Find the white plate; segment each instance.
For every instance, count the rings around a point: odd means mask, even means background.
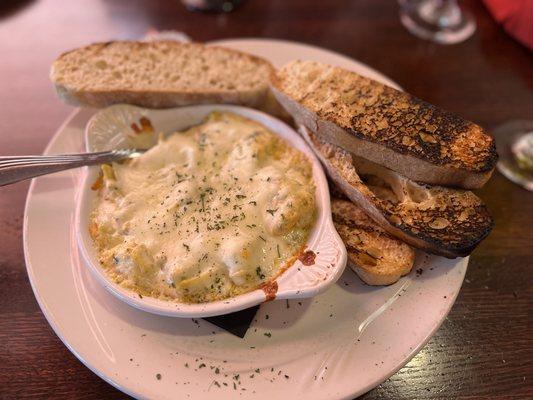
[[[191,398],[198,399],[269,399],[280,398],[331,399],[352,398],[367,391],[383,381],[408,361],[427,341],[444,320],[460,289],[467,266],[467,259],[450,260],[439,257],[420,256],[412,273],[392,286],[377,288],[364,286],[349,268],[330,289],[313,299],[284,301],[263,304],[245,339],[240,339],[202,320],[180,319],[158,316],[136,310],[113,297],[93,278],[78,255],[74,230],[75,193],[82,172],[77,170],[39,178],[32,183],[27,201],[24,225],[24,244],[27,269],[34,292],[44,314],[55,331],[71,351],[94,372],[116,387],[138,398],[163,399]],[[278,65],[296,58],[317,60],[343,66],[388,83],[393,83],[364,65],[332,52],[300,44],[279,41],[250,39],[219,42],[223,44],[268,58]],[[46,150],[46,154],[83,151],[83,129],[94,111],[80,109],[61,127]],[[239,373],[240,385],[232,377]],[[203,362],[207,367],[198,369]]]
[[[144,117],[149,119],[156,132],[171,133],[200,123],[212,111],[227,111],[255,120],[305,154],[312,163],[313,177],[316,187],[317,218],[305,247],[306,251],[311,251],[316,255],[313,265],[304,266],[299,259],[275,280],[277,289],[274,295],[277,300],[308,298],[323,292],[339,278],[345,267],[347,258],[345,246],[333,226],[327,180],[319,161],[304,140],[291,128],[281,121],[259,111],[244,107],[225,105],[204,105],[184,107],[162,110],[154,110],[128,105],[115,105],[97,112],[88,123],[86,131],[87,152],[100,151],[116,148],[131,148],[127,135],[131,125]],[[97,178],[100,170],[98,167],[87,167],[82,181],[81,190],[78,200],[75,225],[81,254],[95,276],[105,288],[120,299],[139,309],[161,315],[177,317],[206,317],[225,314],[249,308],[267,300],[265,290],[259,289],[224,300],[198,304],[186,304],[162,300],[146,296],[140,298],[138,294],[119,285],[111,280],[99,263],[96,249],[89,233],[89,217],[94,208],[96,193],[91,187]]]

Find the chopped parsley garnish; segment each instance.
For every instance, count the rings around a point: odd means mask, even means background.
[[[204,204],[205,193],[201,193],[200,195],[202,208],[201,209],[202,212],[205,212],[205,202]]]
[[[256,273],[258,277],[262,280],[266,277],[265,276],[262,271],[261,267],[257,267],[256,269]]]

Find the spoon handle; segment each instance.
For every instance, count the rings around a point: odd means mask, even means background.
[[[92,153],[42,156],[6,156],[0,157],[0,186],[4,186],[27,179],[43,175],[83,166],[101,164],[139,156],[141,152],[134,149],[126,149],[124,150],[116,150]]]

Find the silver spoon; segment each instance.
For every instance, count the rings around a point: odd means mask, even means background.
[[[121,149],[117,150],[89,153],[42,156],[4,156],[0,157],[0,186],[4,186],[27,179],[56,172],[83,166],[102,164],[140,156],[145,151],[134,149]]]

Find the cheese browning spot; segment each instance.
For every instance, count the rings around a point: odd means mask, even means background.
[[[140,117],[139,122],[140,127],[135,123],[131,123],[131,128],[136,134],[149,133],[153,133],[154,129],[149,119],[145,117]]]

